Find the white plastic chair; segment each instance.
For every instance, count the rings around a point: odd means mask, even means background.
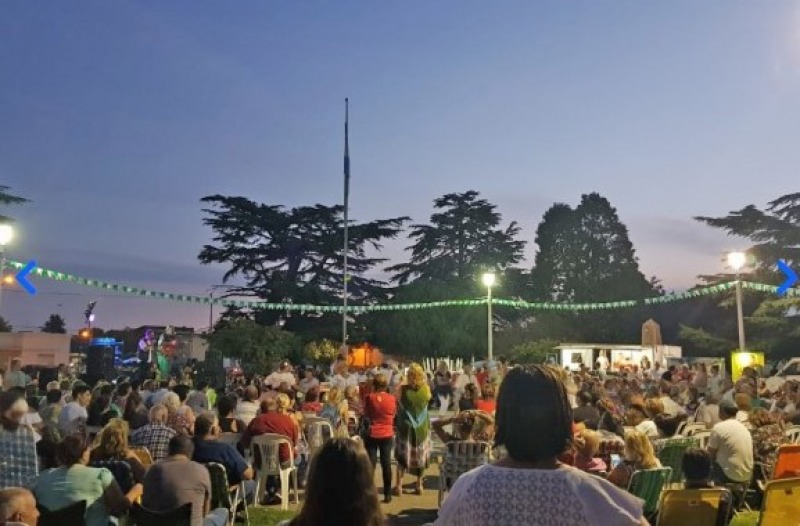
[[[326,440],[333,437],[333,429],[330,423],[326,419],[320,418],[310,422],[304,422],[304,429],[306,441],[308,449],[309,460],[322,446]]]
[[[227,432],[225,433],[221,433],[218,438],[218,442],[222,443],[226,443],[236,447],[242,437],[242,433],[237,433]]]
[[[440,466],[440,474],[438,498],[438,502],[440,506],[444,497],[444,493],[448,491],[459,476],[479,466],[489,462],[491,453],[491,445],[485,442],[455,441],[445,444],[445,451],[444,458]]]
[[[707,449],[711,434],[711,431],[705,430],[707,431],[700,431],[693,434],[692,437],[698,439],[698,447],[702,449]]]
[[[800,426],[795,425],[790,427],[785,430],[785,435],[787,439],[788,443],[796,444],[800,443]]]
[[[265,434],[253,438],[251,446],[252,454],[257,473],[257,482],[255,494],[256,507],[266,491],[267,477],[276,476],[280,477],[281,509],[288,510],[289,496],[289,487],[291,482],[294,493],[295,503],[299,503],[299,499],[297,469],[294,462],[294,453],[293,446],[288,438],[279,434]],[[289,451],[289,467],[281,467],[279,452],[281,444],[285,444]]]

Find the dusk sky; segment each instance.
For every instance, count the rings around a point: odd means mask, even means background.
[[[351,98],[352,217],[361,220],[404,215],[426,222],[434,197],[473,188],[497,205],[505,221],[519,221],[531,265],[534,233],[544,211],[556,201],[577,204],[582,193],[598,191],[610,200],[628,227],[644,274],[658,276],[669,290],[688,288],[699,274],[723,271],[723,253],[747,245],[692,221],[692,215],[719,215],[796,191],[800,147],[800,2],[704,1],[639,2],[629,1],[328,1],[87,1],[75,2],[1,2],[0,7],[0,183],[34,202],[2,212],[17,218],[18,237],[8,248],[8,257],[87,277],[162,290],[201,294],[221,281],[224,267],[201,267],[196,256],[211,234],[201,223],[201,197],[218,192],[286,206],[342,201],[343,99]],[[41,293],[32,298],[18,290],[3,291],[2,313],[18,330],[39,327],[50,313],[62,313],[72,331],[82,325],[85,302],[97,298],[98,325],[105,328],[169,323],[204,328],[208,323],[208,308],[109,296],[99,291],[35,279]],[[401,262],[406,238],[388,246],[384,255]]]

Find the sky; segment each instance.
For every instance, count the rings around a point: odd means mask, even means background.
[[[451,0],[434,2],[157,1],[89,0],[80,2],[0,2],[0,182],[33,203],[1,212],[15,216],[18,236],[7,248],[7,257],[82,276],[152,289],[201,294],[222,281],[224,266],[200,266],[196,255],[212,236],[202,224],[201,197],[212,194],[241,195],[260,202],[291,206],[342,202],[343,100],[350,97],[351,216],[361,221],[409,214],[417,223],[428,220],[436,196],[473,189],[498,206],[505,220],[520,223],[530,266],[536,225],[553,202],[578,203],[582,194],[597,191],[609,199],[628,228],[644,273],[659,277],[669,290],[691,287],[697,275],[722,271],[724,253],[747,245],[691,220],[696,215],[718,216],[795,191],[795,168],[800,162],[800,2],[760,2],[727,0],[655,2],[577,0],[565,2]],[[39,292],[34,298],[14,287],[4,290],[0,313],[19,329],[34,329],[52,313],[61,313],[72,331],[82,325],[85,302],[97,299],[98,327],[154,324],[208,326],[208,307],[115,297],[93,290],[35,279]],[[404,260],[405,238],[388,245],[383,253],[395,262]]]

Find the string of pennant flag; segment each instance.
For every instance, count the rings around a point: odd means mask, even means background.
[[[158,291],[86,278],[37,266],[30,274],[55,281],[72,283],[82,286],[96,288],[128,296],[206,305],[231,306],[241,308],[306,312],[341,313],[345,307],[338,305],[324,305],[302,304],[288,302],[272,303],[261,301],[220,298]],[[676,292],[639,300],[627,300],[587,303],[529,302],[521,300],[513,300],[498,298],[491,299],[493,305],[532,310],[575,311],[586,311],[630,308],[640,305],[657,305],[717,294],[733,289],[736,285],[735,280],[681,292]],[[487,305],[488,298],[395,304],[349,305],[347,311],[356,314],[371,312],[416,310],[449,307],[466,307]],[[741,285],[743,289],[767,293],[777,293],[778,287],[772,285],[742,281]],[[792,288],[786,291],[786,297],[800,297],[800,290]],[[17,269],[21,269],[26,265],[16,261],[7,261],[8,266]]]

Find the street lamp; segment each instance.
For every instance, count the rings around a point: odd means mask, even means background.
[[[491,362],[493,358],[493,344],[492,321],[492,287],[495,285],[496,277],[494,273],[488,272],[482,275],[482,279],[483,285],[487,287],[487,337],[488,357],[488,361]]]
[[[740,271],[745,265],[747,261],[747,256],[744,252],[738,251],[728,253],[727,260],[729,266],[736,274],[736,279],[735,283],[736,291],[737,321],[739,348],[740,353],[745,351],[745,338],[742,299],[742,291],[740,275]]]
[[[14,230],[12,225],[8,223],[2,223],[0,226],[0,278],[5,277],[3,276],[6,264],[5,247],[14,237]],[[0,282],[0,306],[2,299],[2,292],[3,284]]]

